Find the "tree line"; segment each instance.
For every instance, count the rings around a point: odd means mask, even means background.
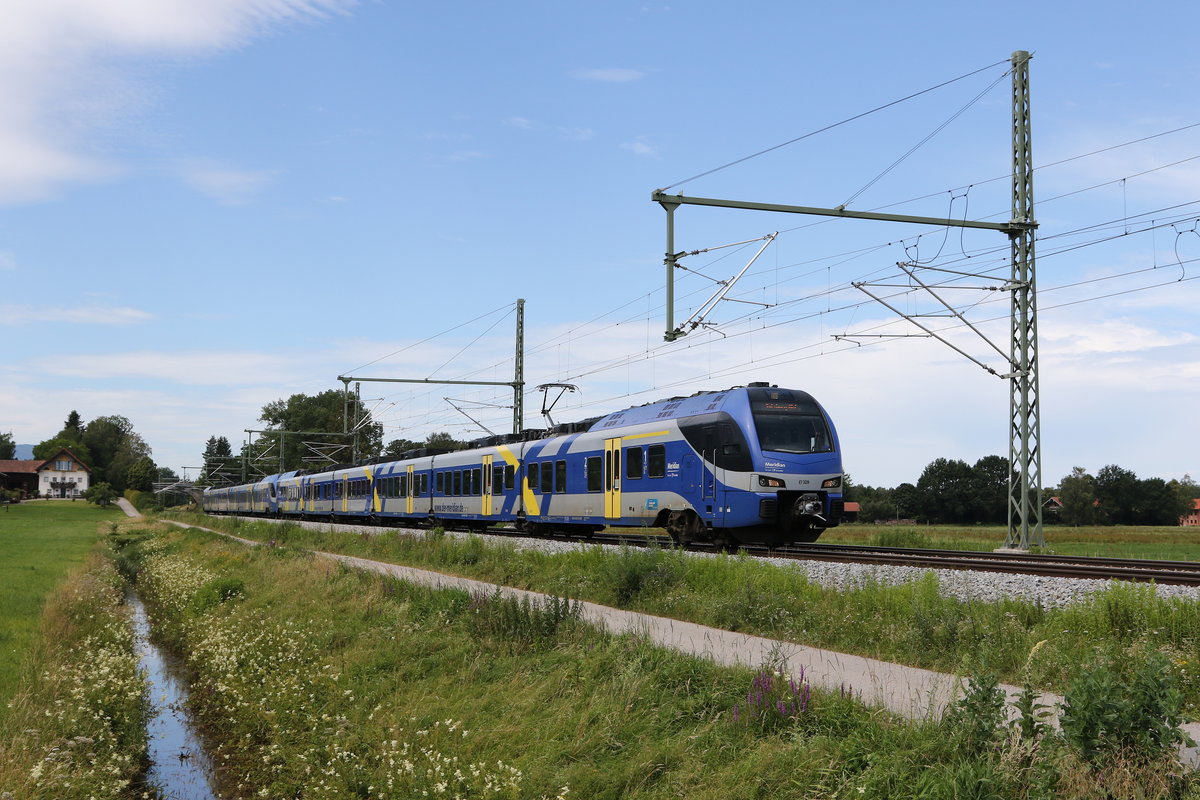
[[[909,518],[924,523],[979,524],[1006,524],[1010,471],[1008,459],[995,455],[984,457],[971,466],[963,460],[938,458],[926,466],[916,484],[903,483],[893,488],[858,486],[847,480],[846,500],[860,503],[859,520],[867,522]],[[1084,468],[1076,467],[1055,486],[1042,489],[1046,522],[1073,525],[1145,525],[1174,526],[1192,508],[1194,499],[1200,498],[1200,487],[1186,474],[1182,480],[1139,479],[1133,471],[1109,464],[1092,477]]]
[[[152,449],[136,431],[128,418],[118,415],[100,416],[86,423],[77,411],[72,410],[56,435],[35,445],[33,449],[34,458],[40,460],[50,459],[63,448],[68,449],[91,470],[91,488],[104,484],[118,495],[128,489],[150,491],[156,480],[176,478],[172,470],[158,467],[151,457]],[[15,455],[15,442],[10,431],[0,435],[0,459],[12,459]]]
[[[216,485],[240,482],[257,476],[303,469],[327,468],[335,464],[384,458],[393,459],[410,450],[426,447],[450,451],[464,448],[468,445],[444,432],[433,433],[420,442],[399,437],[384,445],[383,428],[354,395],[347,397],[343,390],[331,389],[315,395],[297,394],[268,403],[263,407],[259,420],[265,426],[254,441],[244,443],[236,454],[227,437],[214,435],[207,440],[202,457],[204,465],[200,483]]]

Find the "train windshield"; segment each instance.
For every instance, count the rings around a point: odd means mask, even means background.
[[[761,449],[765,451],[792,453],[807,453],[830,452],[834,448],[826,420],[813,400],[771,399],[765,398],[752,402],[752,411]]]

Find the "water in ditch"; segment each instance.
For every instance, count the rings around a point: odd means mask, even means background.
[[[161,800],[218,800],[212,764],[197,733],[186,707],[188,692],[186,679],[178,661],[151,642],[149,621],[143,602],[133,593],[126,598],[132,610],[136,652],[141,666],[146,672],[150,687],[150,716],[148,721],[150,766],[147,775],[147,783],[157,788]]]

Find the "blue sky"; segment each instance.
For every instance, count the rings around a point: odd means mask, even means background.
[[[837,335],[918,333],[850,283],[898,283],[897,261],[988,274],[968,285],[998,287],[1008,268],[1002,234],[692,208],[677,212],[677,247],[695,251],[781,232],[748,273],[702,327],[672,345],[662,342],[665,215],[649,196],[659,186],[699,196],[939,216],[1008,219],[1010,95],[1004,64],[1015,49],[1034,51],[1031,73],[1040,303],[1043,483],[1113,462],[1147,477],[1200,476],[1191,423],[1200,398],[1200,261],[1200,136],[1193,4],[1087,3],[997,8],[958,3],[817,5],[796,3],[354,2],[347,0],[44,0],[0,9],[0,329],[7,345],[0,367],[0,429],[30,444],[54,435],[68,414],[128,416],[165,467],[195,466],[208,436],[225,435],[238,447],[268,401],[340,387],[338,375],[511,381],[515,299],[526,299],[526,426],[539,425],[540,382],[577,384],[555,409],[555,420],[577,419],[673,395],[761,380],[811,390],[838,423],[849,471],[860,484],[897,485],[939,456],[974,460],[1007,451],[1007,385],[942,344],[926,338],[833,338]],[[512,426],[505,389],[362,384],[388,439],[445,430],[464,438],[484,433],[443,398],[452,398],[493,431]],[[681,321],[752,256],[755,244],[691,257],[677,277],[676,318]],[[1007,350],[1007,303],[1001,292],[958,288],[945,293],[1001,348]],[[678,182],[982,68],[947,87],[692,181]],[[946,336],[1002,373],[1002,357],[959,327]],[[893,286],[894,302],[908,313],[932,311],[928,297]]]

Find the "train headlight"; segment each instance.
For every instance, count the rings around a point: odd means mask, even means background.
[[[758,475],[758,484],[760,487],[775,488],[784,488],[786,484],[784,480],[778,478],[762,475]]]
[[[837,488],[841,486],[842,478],[840,477],[833,478],[827,479],[822,482],[822,488]]]

